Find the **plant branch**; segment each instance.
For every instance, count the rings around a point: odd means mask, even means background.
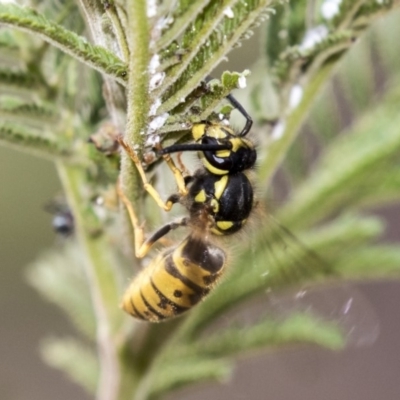
[[[200,12],[209,4],[211,0],[198,0],[196,1],[191,1],[184,4],[187,8],[180,11],[184,11],[181,14],[174,18],[173,22],[157,42],[157,47],[156,52],[160,51],[168,46],[172,41],[177,39],[179,35],[183,33],[190,23],[192,23]]]
[[[140,155],[144,141],[144,134],[148,117],[149,106],[148,89],[149,41],[149,35],[146,2],[130,1],[127,7],[128,18],[131,22],[129,27],[127,39],[130,46],[127,103],[127,122],[124,136],[127,143],[137,150]],[[126,194],[134,204],[137,204],[142,190],[141,182],[135,167],[132,162],[128,154],[121,152],[121,184]]]
[[[119,16],[116,10],[115,5],[111,4],[106,8],[107,14],[113,26],[114,30],[120,48],[121,54],[122,52],[124,62],[128,62],[129,58],[129,49],[125,32],[123,27]]]
[[[180,104],[182,100],[186,98],[194,88],[198,86],[203,79],[210,74],[212,70],[233,47],[237,43],[247,34],[254,25],[262,12],[266,10],[271,1],[265,0],[247,2],[237,1],[232,9],[234,17],[231,22],[226,16],[221,21],[221,25],[216,28],[205,26],[203,35],[209,35],[204,37],[200,35],[193,37],[191,32],[187,32],[188,53],[183,56],[180,64],[172,68],[168,76],[164,81],[160,89],[156,91],[155,96],[164,96],[165,100],[157,111],[158,116],[169,111]],[[192,47],[192,42],[198,43],[198,47]],[[221,11],[224,16],[226,6]]]
[[[87,278],[89,280],[92,300],[97,322],[97,340],[100,364],[100,375],[97,396],[97,400],[117,400],[118,396],[121,369],[115,338],[122,325],[123,315],[117,307],[119,296],[118,285],[116,281],[117,273],[113,270],[117,260],[113,259],[111,249],[103,235],[94,237],[90,233],[87,226],[88,210],[86,206],[87,200],[83,195],[85,186],[89,183],[85,182],[85,170],[57,162],[57,169],[65,191],[69,205],[74,216],[77,236],[83,248],[86,259],[84,265]]]
[[[44,40],[66,53],[87,65],[106,75],[110,76],[122,85],[126,85],[126,65],[117,57],[106,49],[102,47],[89,44],[86,39],[66,29],[62,26],[48,20],[42,15],[31,9],[11,4],[0,4],[0,23],[23,30],[29,33],[33,33],[39,36]]]
[[[56,139],[45,135],[40,131],[21,124],[10,122],[0,123],[0,143],[4,143],[6,145],[26,152],[33,155],[37,155],[54,161],[60,158],[67,158],[71,157],[71,153],[66,148],[62,147]]]
[[[282,162],[289,148],[296,138],[302,124],[308,115],[310,108],[320,91],[321,87],[326,81],[331,74],[333,66],[332,64],[325,64],[316,74],[314,78],[308,83],[300,103],[289,115],[283,123],[283,132],[276,135],[277,137],[272,136],[272,139],[268,146],[267,152],[264,159],[258,167],[258,172],[259,180],[264,187],[268,187],[271,180],[276,170]]]

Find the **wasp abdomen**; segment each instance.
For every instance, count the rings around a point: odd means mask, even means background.
[[[157,322],[174,317],[190,309],[206,296],[223,271],[226,261],[226,255],[224,251],[194,234],[188,236],[183,242],[174,249],[169,249],[159,254],[132,282],[126,292],[122,302],[122,308],[136,318],[148,321]]]

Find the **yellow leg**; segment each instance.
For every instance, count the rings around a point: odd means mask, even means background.
[[[118,137],[118,141],[130,157],[133,162],[136,166],[142,180],[144,189],[148,192],[151,197],[155,200],[159,207],[167,211],[171,210],[174,203],[170,201],[164,202],[161,197],[157,191],[148,181],[145,172],[139,159],[136,153],[124,140],[121,136]],[[176,181],[178,186],[179,194],[182,195],[187,195],[187,190],[183,176],[180,170],[177,168],[169,154],[163,156],[164,159],[174,175]]]
[[[124,194],[119,181],[117,183],[117,193],[119,197],[124,204],[127,209],[134,232],[135,240],[135,254],[137,258],[143,258],[150,250],[154,243],[165,240],[164,236],[173,229],[183,226],[187,225],[187,218],[185,217],[175,221],[169,223],[163,226],[155,232],[146,240],[142,223],[141,225],[137,216],[135,212],[132,204],[129,200]]]
[[[147,252],[142,249],[145,238],[143,224],[140,224],[137,216],[135,212],[132,204],[123,192],[121,185],[118,179],[117,186],[117,194],[118,196],[124,204],[128,212],[131,223],[134,230],[135,250],[135,254],[137,258],[141,258],[145,256]]]
[[[186,177],[190,175],[189,171],[187,169],[182,160],[182,152],[180,152],[177,154],[177,158],[178,164],[183,176]]]
[[[181,169],[177,168],[169,153],[162,156],[174,175],[176,183],[177,183],[178,189],[179,194],[183,196],[187,194],[188,192],[186,187],[184,178]],[[163,149],[162,148],[160,144],[157,144],[156,147],[159,150]],[[187,170],[184,167],[185,171]],[[181,163],[180,159],[179,162]]]

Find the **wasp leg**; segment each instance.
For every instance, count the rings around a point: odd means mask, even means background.
[[[155,232],[146,240],[143,225],[140,223],[133,206],[129,199],[126,196],[123,191],[119,181],[117,183],[117,192],[118,196],[124,204],[127,210],[134,232],[134,236],[135,254],[137,258],[143,258],[149,251],[153,244],[159,240],[172,230],[178,228],[178,227],[187,225],[188,218],[184,217],[175,221],[173,221],[163,226]],[[178,201],[179,195],[175,196],[177,197],[170,196],[170,200],[172,204]]]
[[[145,238],[143,224],[140,223],[132,204],[126,196],[123,191],[119,179],[116,186],[118,196],[124,204],[128,212],[129,217],[131,222],[131,224],[134,230],[134,236],[135,254],[137,258],[140,258],[138,254],[141,254],[140,250],[142,246],[145,241]]]
[[[185,181],[184,175],[187,171],[185,167],[183,166],[183,172],[178,168],[176,166],[173,160],[169,154],[163,154],[163,158],[171,170],[175,178],[176,184],[177,182],[178,190],[179,194],[182,196],[186,195],[188,192]],[[154,147],[160,152],[162,152],[162,148],[160,144],[158,144]],[[179,160],[180,165],[184,165],[180,162],[182,161]]]
[[[139,173],[143,183],[144,188],[155,201],[159,207],[166,211],[170,211],[173,205],[171,201],[164,202],[154,186],[149,183],[142,165],[136,153],[124,140],[121,136],[118,137],[118,141],[130,157],[137,169]],[[182,196],[187,194],[187,190],[184,179],[181,172],[175,165],[173,161],[169,155],[165,155],[164,158],[174,175],[177,183],[179,192]]]
[[[184,152],[179,152],[177,155],[177,161],[180,169],[184,178],[185,182],[185,186],[187,185],[186,178],[190,176],[190,172],[187,169],[182,160],[182,153]]]
[[[149,251],[153,244],[160,240],[172,230],[176,229],[182,226],[187,226],[188,222],[188,217],[183,217],[168,223],[164,225],[155,232],[147,239],[143,243],[140,249],[139,248],[139,253],[138,257],[141,258],[145,256]]]

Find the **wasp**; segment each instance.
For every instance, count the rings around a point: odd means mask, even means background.
[[[119,138],[120,143],[135,164],[142,179],[145,189],[162,209],[169,211],[175,203],[182,203],[186,208],[189,215],[164,225],[148,238],[144,240],[144,232],[132,205],[118,185],[118,193],[128,211],[135,234],[135,254],[140,258],[146,255],[154,243],[161,239],[172,230],[185,225],[191,230],[189,234],[179,245],[164,250],[143,270],[133,279],[122,300],[122,308],[131,315],[145,321],[157,322],[177,316],[190,309],[204,298],[212,289],[224,271],[227,264],[227,255],[223,249],[214,244],[213,235],[223,236],[236,233],[244,226],[254,206],[254,193],[253,186],[246,172],[254,167],[257,157],[257,153],[253,142],[246,137],[252,127],[252,119],[232,95],[226,97],[247,120],[242,132],[237,133],[228,125],[207,121],[192,126],[193,143],[177,144],[164,148],[159,147],[158,152],[164,159],[174,175],[179,190],[164,202],[154,187],[149,183],[137,154],[123,139]],[[170,154],[197,150],[202,166],[191,175],[184,176],[183,171],[176,166]]]
[[[175,203],[180,203],[187,209],[188,215],[165,224],[146,239],[143,228],[132,205],[123,192],[121,186],[117,185],[118,194],[128,211],[135,233],[135,253],[138,258],[144,257],[153,245],[171,231],[180,227],[189,227],[189,234],[177,245],[163,250],[134,278],[124,294],[121,306],[127,313],[140,320],[154,322],[169,320],[191,309],[209,294],[225,271],[229,262],[227,254],[219,244],[218,237],[234,234],[243,229],[255,206],[254,187],[248,175],[256,163],[257,155],[254,143],[247,137],[252,125],[252,119],[232,95],[226,97],[246,119],[245,127],[237,134],[229,125],[207,121],[192,126],[193,143],[179,144],[157,149],[174,175],[179,190],[164,201],[153,186],[149,183],[137,154],[121,137],[119,142],[134,162],[142,179],[144,188],[162,209],[169,211]],[[272,308],[278,310],[280,316],[303,310],[327,321],[334,321],[342,329],[347,341],[357,344],[374,343],[379,325],[368,303],[358,291],[341,283],[341,286],[320,296],[311,288],[303,288],[292,297],[281,299],[270,293],[269,298]],[[272,218],[272,224],[278,231],[274,240],[283,245],[284,250],[288,246],[306,260],[300,261],[294,253],[293,260],[297,267],[313,269],[331,274],[331,268],[315,253],[304,247],[294,235]],[[196,151],[202,166],[191,175],[185,173],[185,167],[178,156],[179,169],[169,154]],[[274,250],[266,243],[270,253],[274,257]],[[362,314],[363,320],[361,324],[358,313]]]

